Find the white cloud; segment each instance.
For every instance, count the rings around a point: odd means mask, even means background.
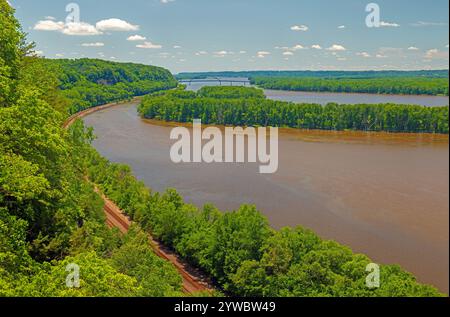
[[[316,44],[314,45],[312,45],[311,48],[314,49],[321,50],[322,48],[320,45]]]
[[[245,54],[248,52],[244,50],[242,50],[238,52],[240,53],[238,54]]]
[[[229,52],[225,50],[221,50],[221,51],[214,52],[214,56],[217,57],[225,57],[225,56],[230,54],[232,52]]]
[[[400,25],[396,23],[387,22],[383,21],[381,21],[380,24],[381,27],[400,27]]]
[[[260,58],[264,58],[272,53],[265,51],[260,51],[258,52],[257,53],[257,57]]]
[[[167,4],[173,2],[175,2],[175,0],[161,0],[159,1],[163,4]]]
[[[365,52],[359,52],[355,54],[358,56],[360,56],[366,58],[370,58],[371,56],[369,53]]]
[[[78,23],[73,22],[65,24],[65,23],[60,21],[58,22],[50,20],[45,20],[41,21],[38,21],[35,25],[33,29],[39,31],[57,31],[67,35],[81,35],[79,36],[88,35],[99,35],[103,33],[97,30],[94,26],[84,22],[76,22]]]
[[[148,41],[147,41],[142,44],[140,44],[136,45],[137,48],[148,49],[161,49],[162,47],[162,45],[156,44],[154,44]]]
[[[59,58],[64,57],[64,54],[60,53],[58,53],[54,55]]]
[[[94,43],[85,43],[81,44],[81,46],[86,47],[103,47],[105,44],[101,42],[98,42]]]
[[[412,51],[416,51],[420,49],[419,48],[412,46],[407,48],[409,49],[408,50]]]
[[[52,20],[41,20],[43,21],[38,21],[35,25],[33,29],[35,30],[42,31],[62,31],[64,28],[65,24],[62,22],[56,22]]]
[[[416,23],[412,23],[411,25],[416,27],[420,27],[437,26],[448,26],[448,23],[442,22],[434,22],[419,21]]]
[[[145,41],[146,39],[146,37],[139,35],[131,35],[133,36],[129,36],[127,39],[127,41]]]
[[[332,51],[346,51],[346,48],[344,46],[337,44],[333,44],[331,47],[327,48],[327,50]]]
[[[48,20],[56,21],[55,20],[57,19],[55,17],[51,16],[47,16],[43,19]]]
[[[290,28],[293,31],[302,31],[304,32],[309,30],[309,27],[305,25],[295,25]]]
[[[61,31],[62,33],[66,35],[82,36],[99,35],[103,33],[98,30],[92,25],[88,23],[82,22],[70,22],[72,23],[67,23]]]
[[[174,45],[173,48],[176,49],[180,49],[183,48],[179,45]]]
[[[205,51],[199,51],[194,54],[197,56],[207,55],[209,53]]]
[[[36,50],[34,53],[38,56],[43,56],[44,54],[45,53],[41,50]]]
[[[338,29],[344,29],[347,27],[345,25],[342,25],[338,26]]]
[[[295,51],[305,49],[305,47],[299,44],[296,45],[291,48],[291,50]]]
[[[448,49],[449,48],[449,44],[448,43],[445,47]]]
[[[139,26],[137,25],[133,25],[126,21],[119,19],[115,18],[111,18],[111,19],[102,20],[96,23],[96,28],[101,31],[135,31],[139,30]]]
[[[449,53],[447,52],[440,51],[437,49],[431,49],[427,51],[424,57],[427,59],[448,59],[449,55]]]
[[[376,54],[376,56],[375,57],[380,59],[389,57],[383,54]]]
[[[289,51],[283,52],[283,55],[286,56],[290,56],[294,55],[294,53]]]

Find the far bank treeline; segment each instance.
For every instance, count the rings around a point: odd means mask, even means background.
[[[270,126],[308,129],[407,132],[448,133],[448,106],[440,107],[426,107],[413,105],[379,104],[340,105],[331,103],[324,106],[317,104],[299,104],[290,102],[267,100],[261,91],[255,88],[235,87],[204,87],[196,93],[179,89],[173,91],[161,92],[145,97],[139,108],[140,113],[144,118],[169,121],[190,122],[194,119],[202,119],[202,123],[209,124],[247,126]]]
[[[262,88],[268,89],[294,91],[323,92],[348,93],[396,94],[413,95],[443,95],[448,96],[449,92],[449,88],[448,78],[435,78],[417,77],[411,78],[405,77],[391,78],[393,77],[379,78],[360,78],[356,79],[348,78],[291,78],[255,77],[250,79],[252,83]]]

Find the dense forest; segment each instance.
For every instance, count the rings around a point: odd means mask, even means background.
[[[273,230],[254,206],[242,206],[238,211],[223,213],[210,204],[200,209],[184,203],[182,198],[173,188],[162,194],[154,193],[135,178],[127,166],[110,163],[99,155],[90,144],[94,133],[79,120],[67,130],[61,127],[71,111],[97,105],[99,99],[87,99],[82,87],[92,87],[85,90],[106,89],[128,82],[134,76],[146,81],[161,83],[160,89],[174,86],[173,78],[163,79],[165,71],[156,71],[154,76],[133,65],[109,64],[94,60],[51,62],[33,56],[33,45],[28,45],[13,10],[5,0],[0,1],[0,156],[0,296],[109,296],[181,296],[181,278],[173,266],[155,255],[149,247],[147,233],[152,234],[187,260],[208,272],[223,290],[233,295],[256,296],[442,296],[435,288],[418,283],[414,276],[394,265],[381,266],[381,283],[379,288],[370,289],[365,286],[367,264],[371,262],[366,256],[353,253],[350,249],[335,242],[322,240],[312,232],[302,228]],[[106,226],[102,198],[94,191],[93,181],[134,220],[135,225],[128,234],[122,235]],[[189,101],[193,98],[205,98],[209,101],[230,100],[227,95],[264,101],[256,90],[218,91],[201,91],[204,97],[178,89],[170,93],[158,92],[152,97],[164,102],[169,98]],[[67,268],[73,264],[80,266],[80,288],[66,287]],[[84,67],[110,71],[90,77],[89,71],[79,73]]]
[[[55,73],[43,59],[33,57],[33,45],[28,45],[10,6],[5,0],[0,0],[0,208],[0,296],[88,296],[181,296],[181,277],[173,266],[156,256],[148,244],[148,235],[136,226],[125,237],[106,226],[103,210],[103,201],[85,177],[89,165],[88,154],[93,150],[89,143],[93,135],[78,122],[69,131],[63,130],[62,125],[74,100],[67,100],[58,88],[60,73]],[[66,286],[67,266],[74,263],[80,267],[80,288],[70,288]],[[106,69],[107,65],[91,60],[90,65],[99,65],[99,69]],[[167,85],[171,85],[173,80],[167,79]],[[94,104],[85,103],[88,107]]]
[[[441,78],[448,79],[449,75],[449,70],[431,70],[409,71],[396,71],[390,70],[392,71],[239,71],[235,72],[231,71],[215,72],[201,72],[181,73],[176,75],[177,79],[202,79],[210,77],[243,77],[248,78],[265,77],[278,78],[276,77],[289,78],[318,78],[341,79],[346,78],[350,79],[365,78]]]
[[[258,94],[257,88],[231,87],[208,87],[200,90],[196,93],[179,89],[175,91],[169,91],[145,97],[139,108],[140,114],[145,118],[169,121],[190,122],[194,119],[201,119],[204,124],[211,124],[248,126],[270,126],[309,129],[408,132],[448,133],[448,106],[442,107],[427,107],[411,105],[382,104],[339,105],[332,103],[325,106],[314,104],[299,104],[288,102],[269,100]]]
[[[444,95],[448,96],[448,78],[423,78],[419,77],[411,78],[407,77],[391,78],[360,78],[356,79],[342,78],[289,78],[255,77],[251,79],[252,84],[256,85],[262,88],[269,89],[295,91],[325,92],[348,93],[396,94],[415,95]]]
[[[159,67],[128,63],[120,63],[91,59],[67,60],[60,59],[56,60],[43,60],[47,68],[53,70],[58,76],[58,85],[62,92],[63,96],[69,100],[71,106],[70,112],[75,113],[87,108],[117,101],[130,99],[131,97],[143,95],[157,91],[176,87],[177,83],[169,71]]]

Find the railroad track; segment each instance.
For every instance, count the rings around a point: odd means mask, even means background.
[[[149,235],[149,244],[156,255],[163,259],[172,263],[182,277],[182,282],[183,292],[187,294],[194,294],[198,292],[213,292],[214,289],[209,280],[198,271],[182,261],[179,258],[174,252],[170,251]],[[123,234],[127,233],[132,223],[129,218],[125,216],[118,206],[107,197],[95,186],[95,191],[100,194],[104,201],[104,210],[106,217],[106,224],[111,228],[116,228]],[[76,114],[67,119],[63,126],[66,129],[72,125],[76,120],[94,112],[99,111],[119,104],[107,104],[105,105],[91,108]]]

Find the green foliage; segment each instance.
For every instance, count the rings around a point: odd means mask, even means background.
[[[0,107],[6,106],[9,102],[13,102],[16,95],[16,90],[20,74],[21,57],[25,52],[25,48],[23,44],[24,36],[20,28],[19,22],[14,17],[14,9],[5,1],[0,1],[0,73]]]
[[[448,95],[448,78],[440,78],[406,77],[394,78],[390,77],[376,78],[360,78],[356,79],[348,78],[324,78],[290,77],[286,78],[272,77],[256,77],[251,80],[253,84],[266,89],[284,90],[293,91],[303,91],[349,93],[354,93],[393,94],[422,95]]]
[[[145,97],[139,107],[139,112],[144,118],[169,121],[190,122],[194,119],[201,119],[204,124],[211,124],[248,126],[271,126],[307,129],[375,131],[448,133],[448,107],[426,107],[411,105],[382,104],[339,105],[331,103],[325,106],[314,104],[299,104],[288,102],[274,101],[256,97],[235,98],[236,94],[245,96],[244,91],[248,91],[247,96],[255,93],[256,89],[240,87],[237,91],[227,89],[223,87],[216,88],[209,88],[197,94],[185,91],[165,92]],[[221,96],[217,98],[210,97],[211,95]]]
[[[59,87],[62,91],[62,95],[69,101],[70,105],[69,112],[72,114],[91,107],[129,99],[133,97],[147,94],[162,90],[173,88],[178,84],[168,70],[158,67],[128,63],[119,63],[93,59],[66,60],[62,59],[56,60],[43,60],[45,67],[53,70],[58,76]]]
[[[254,88],[223,86],[219,87],[215,86],[205,86],[200,89],[197,93],[198,96],[203,97],[215,98],[219,99],[224,98],[233,98],[237,99],[242,98],[265,98],[263,90]]]
[[[173,266],[167,262],[156,256],[149,246],[148,240],[148,236],[137,228],[133,227],[124,238],[124,242],[122,246],[114,251],[111,257],[111,263],[117,270],[125,274],[136,278],[141,286],[140,296],[150,297],[181,296],[181,277]]]
[[[77,62],[68,62],[60,68],[58,62],[47,61],[33,56],[10,6],[5,0],[0,0],[0,202],[0,296],[157,296],[180,295],[181,279],[173,267],[150,252],[144,233],[135,231],[136,238],[122,239],[118,232],[107,227],[103,210],[104,202],[85,177],[87,168],[90,163],[88,154],[95,152],[89,143],[93,139],[92,130],[86,129],[79,120],[67,131],[62,127],[69,105],[76,106],[80,99],[63,97],[69,90],[84,87],[78,82],[72,82],[63,94],[57,85],[70,84],[60,82],[61,72],[77,72]],[[95,66],[102,71],[112,67],[122,76],[128,76],[137,82],[128,85],[118,82],[111,88],[120,87],[128,96],[173,86],[173,79],[168,71],[151,67],[103,63],[99,61],[83,61],[87,65]],[[80,268],[81,288],[70,288],[66,286],[67,264],[76,263]],[[134,182],[130,182],[129,197],[124,198],[123,202],[145,193],[146,189]],[[130,272],[115,264],[129,254],[135,257],[121,264],[140,268]],[[84,98],[84,93],[95,93],[96,89],[106,85],[89,82],[90,92],[84,90],[76,98]],[[83,105],[90,107],[106,100],[89,100]],[[103,89],[110,94],[116,90]],[[104,81],[110,81],[106,72]],[[141,82],[132,76],[139,76]],[[133,204],[137,209],[143,206]],[[79,81],[84,81],[84,73]],[[126,77],[118,77],[119,82]]]

